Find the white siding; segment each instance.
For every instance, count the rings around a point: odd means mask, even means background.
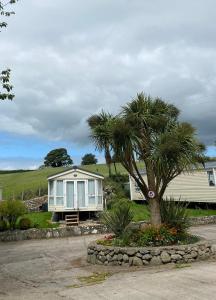
[[[101,190],[99,193],[98,188],[102,183],[102,179],[98,178],[98,176],[94,176],[94,174],[89,173],[83,173],[77,169],[75,170],[71,170],[71,172],[66,174],[60,174],[54,178],[50,179],[48,182],[53,181],[54,185],[53,189],[54,197],[54,201],[52,205],[48,202],[48,211],[56,211],[60,212],[73,211],[79,210],[80,211],[103,211],[103,196]],[[72,181],[75,183],[75,189],[74,193],[75,198],[74,203],[75,201],[75,208],[67,208],[66,201],[66,183]],[[77,196],[77,183],[80,181],[84,181],[85,185],[85,203],[86,203],[85,207],[78,207]],[[89,203],[88,180],[94,180],[95,186],[95,203]],[[63,183],[63,201],[61,206],[61,187],[56,183],[60,181],[64,182]],[[50,187],[48,193],[50,198]]]
[[[177,201],[179,198],[183,201],[196,202],[204,202],[209,203],[216,202],[216,186],[209,186],[207,171],[203,170],[201,171],[195,171],[188,174],[182,174],[176,177],[169,185],[165,192],[164,197],[168,197],[173,196]],[[136,190],[134,180],[130,178],[131,182],[131,200],[143,200],[144,198],[141,192]],[[146,174],[142,177],[146,180]]]

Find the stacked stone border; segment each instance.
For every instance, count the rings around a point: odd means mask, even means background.
[[[0,232],[0,241],[4,242],[5,241],[13,241],[33,239],[59,238],[74,236],[93,234],[103,234],[108,232],[107,228],[104,225],[96,223],[98,224],[76,226],[69,228],[63,227],[57,228],[39,229],[33,228],[35,229],[22,230],[8,231]],[[216,224],[216,215],[214,216],[210,216],[194,218],[190,219],[191,226],[202,225],[212,224]],[[140,221],[142,222],[134,223],[134,226],[138,228],[147,223],[149,223],[145,221]]]
[[[159,265],[171,263],[177,264],[184,263],[189,263],[200,260],[205,260],[211,257],[214,257],[215,251],[216,253],[215,245],[213,245],[209,242],[205,241],[202,241],[197,243],[185,245],[181,245],[158,247],[118,247],[98,245],[96,242],[92,242],[88,245],[87,254],[87,261],[92,264],[106,265],[117,266],[138,266],[155,265]]]
[[[92,225],[84,225],[69,227],[58,228],[40,229],[34,229],[9,231],[0,232],[0,242],[13,241],[27,240],[34,239],[39,239],[60,238],[85,235],[98,234],[102,234],[107,232],[107,228],[104,226],[100,224],[96,224]]]
[[[215,224],[216,224],[216,215],[211,215],[211,216],[195,217],[188,219],[190,220],[190,224],[193,226],[200,225]]]

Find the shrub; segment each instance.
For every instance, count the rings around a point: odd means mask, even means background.
[[[19,221],[19,226],[18,224],[19,229],[24,230],[31,228],[31,224],[32,226],[31,221],[30,219],[25,217],[26,218],[21,218]]]
[[[110,230],[117,236],[115,237],[121,237],[123,234],[126,228],[131,222],[133,218],[133,214],[131,210],[131,206],[129,201],[121,200],[116,203],[113,207],[111,211],[105,211],[102,215],[101,219],[102,221],[107,227]]]
[[[15,229],[15,227],[18,217],[26,213],[26,208],[23,202],[18,200],[6,200],[0,202],[0,216],[1,216],[6,220],[8,221],[9,227],[11,229]]]
[[[4,220],[0,220],[0,230],[1,232],[7,230],[7,228],[8,226],[6,221]]]
[[[170,245],[175,243],[177,239],[177,233],[174,229],[168,228],[168,227],[164,225],[158,226],[148,225],[142,233],[138,242],[140,246],[155,246]]]
[[[128,204],[128,205],[132,206],[132,202],[129,202],[128,198],[120,197],[113,197],[112,199],[108,201],[107,206],[107,208],[108,210],[113,209],[120,204],[124,202],[127,202]]]
[[[166,198],[166,200],[163,200],[160,205],[162,222],[171,228],[176,228],[177,232],[180,233],[184,233],[185,231],[189,226],[189,220],[187,210],[187,206],[185,203],[178,201],[174,201],[174,199],[172,198]]]
[[[151,246],[163,246],[177,244],[186,244],[195,242],[198,240],[197,237],[192,236],[186,233],[187,232],[182,233],[178,233],[178,232],[175,228],[171,228],[164,224],[160,226],[148,225],[147,224],[143,230],[128,227],[120,238],[115,239],[112,244],[116,246],[132,246],[136,247]]]

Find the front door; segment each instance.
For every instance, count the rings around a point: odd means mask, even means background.
[[[77,208],[82,208],[86,206],[86,192],[85,181],[77,181]]]

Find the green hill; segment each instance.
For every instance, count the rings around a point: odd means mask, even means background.
[[[47,193],[47,177],[51,175],[68,169],[61,166],[61,168],[46,168],[38,170],[31,171],[25,172],[27,171],[21,171],[17,172],[12,170],[10,174],[8,170],[7,172],[0,171],[0,184],[3,188],[3,199],[28,199],[36,196],[43,195]],[[97,164],[95,165],[82,166],[83,169],[90,171],[99,173],[106,177],[108,176],[108,167],[104,164]],[[122,174],[127,174],[126,170],[119,164],[117,164],[117,171]],[[114,172],[114,166],[112,166],[113,174]]]

